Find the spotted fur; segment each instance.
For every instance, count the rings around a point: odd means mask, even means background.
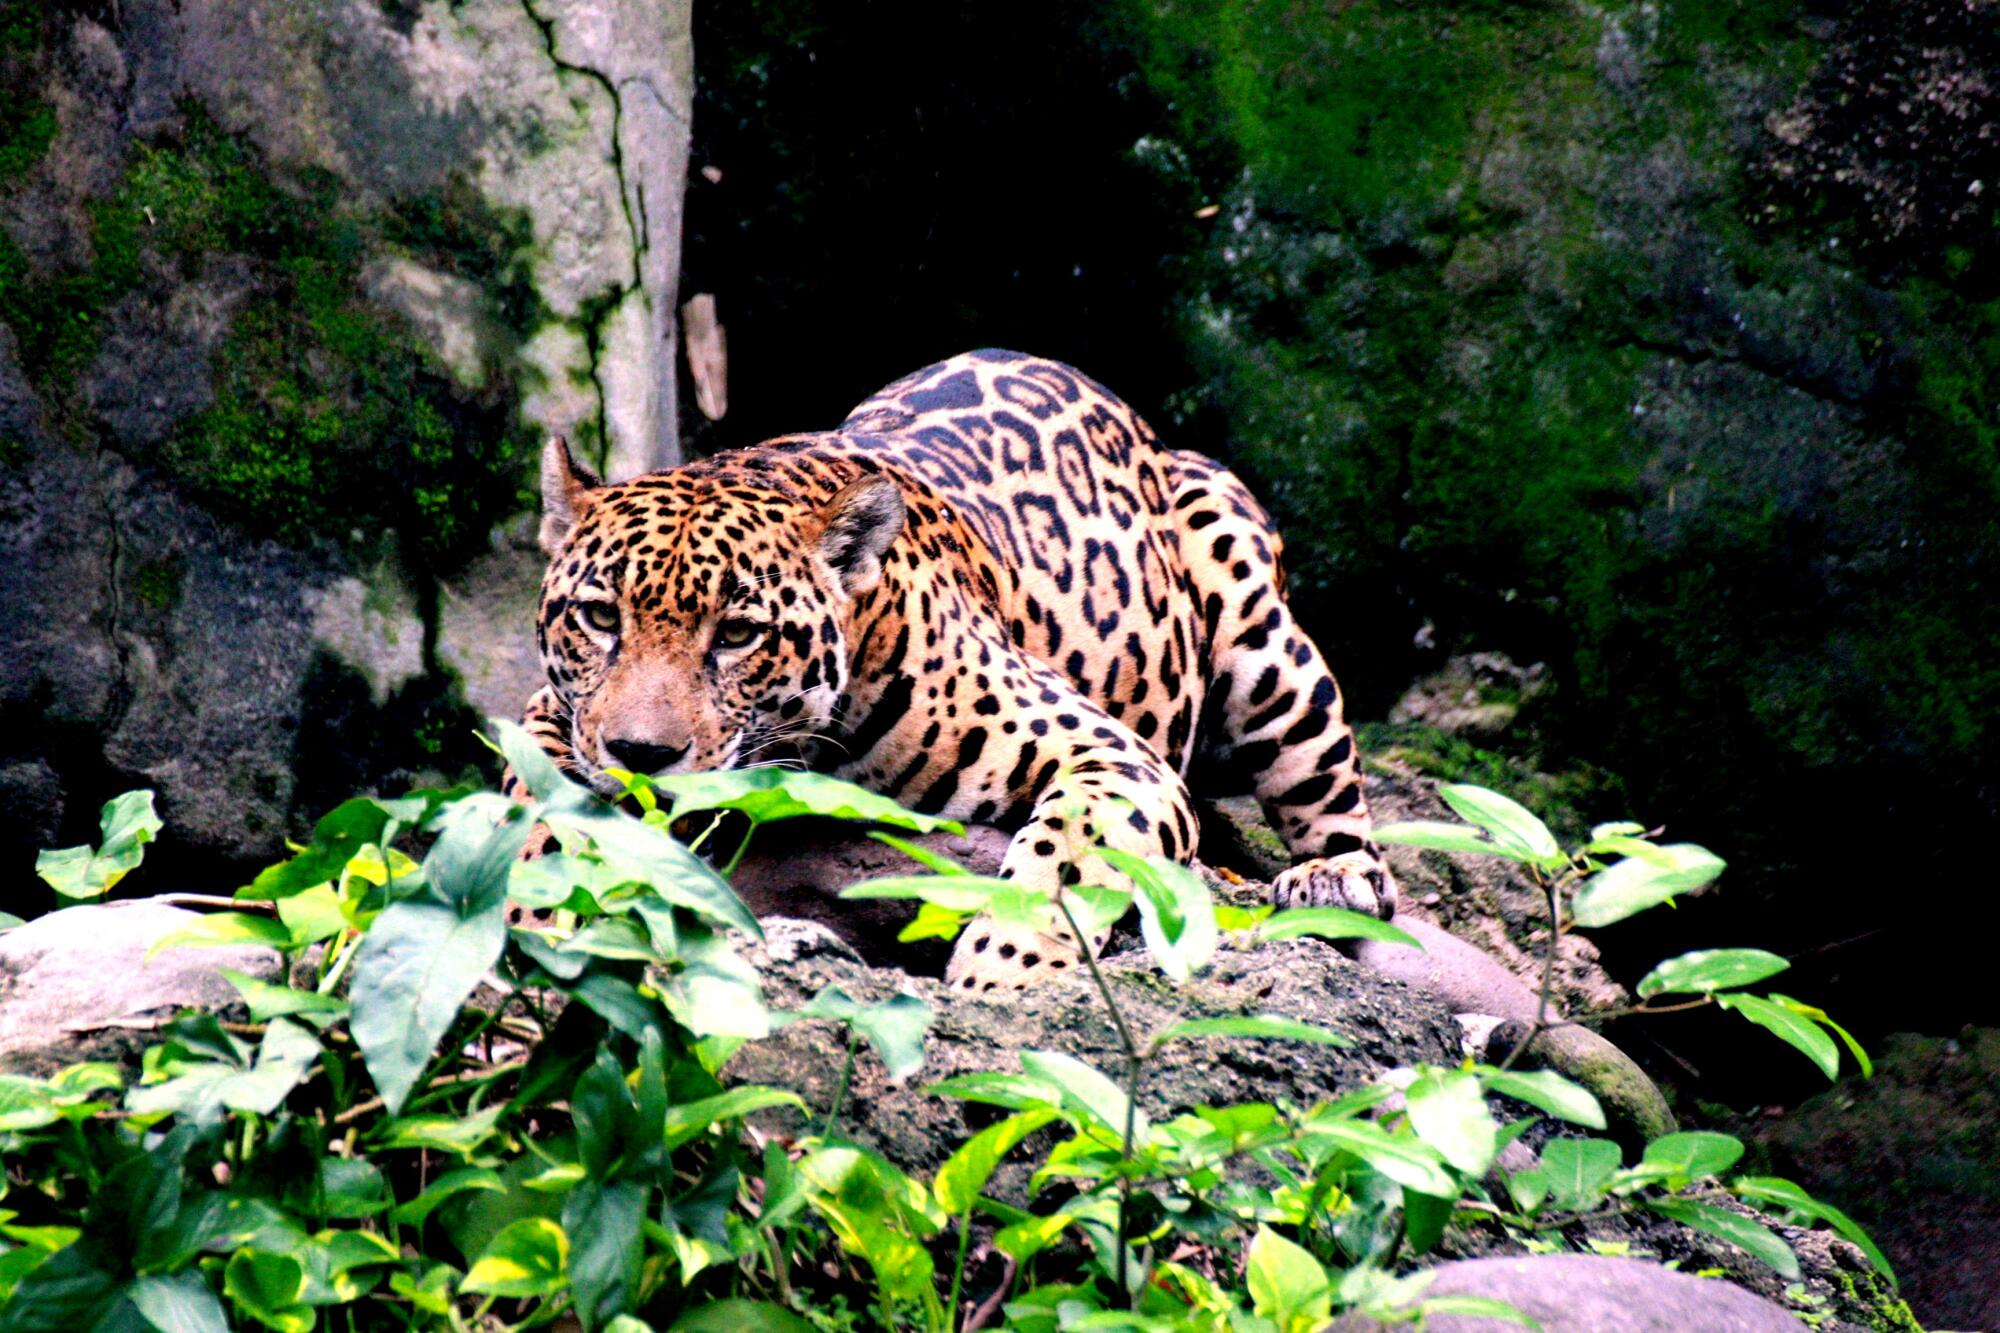
[[[1190,861],[1198,834],[1183,775],[1254,792],[1299,862],[1276,883],[1279,904],[1331,904],[1391,915],[1396,891],[1375,844],[1339,691],[1317,648],[1295,624],[1284,596],[1279,539],[1267,516],[1232,474],[1199,454],[1167,451],[1132,409],[1073,368],[1015,353],[985,349],[935,365],[880,390],[831,433],[785,437],[614,486],[599,486],[556,440],[545,455],[543,543],[550,555],[537,630],[549,682],[528,707],[527,725],[562,768],[609,791],[608,767],[661,773],[785,763],[831,772],[923,811],[1014,830],[1002,874],[1049,891],[1080,882],[1126,886],[1091,844]],[[1079,945],[1066,928],[1042,936],[982,920],[964,932],[947,979],[972,992],[1025,985],[1080,963]]]

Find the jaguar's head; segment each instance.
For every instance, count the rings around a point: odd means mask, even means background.
[[[855,600],[882,581],[882,558],[904,523],[904,503],[895,483],[879,475],[862,475],[828,498],[801,498],[723,463],[699,463],[617,485],[601,485],[555,438],[543,456],[541,544],[551,559],[542,590],[537,633],[549,682],[570,711],[575,756],[605,793],[618,788],[603,770],[618,769],[656,775],[811,760],[848,684],[851,622]]]

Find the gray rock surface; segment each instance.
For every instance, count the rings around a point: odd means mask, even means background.
[[[158,1021],[185,1007],[216,1011],[236,1006],[239,994],[218,972],[226,968],[271,981],[280,980],[280,958],[274,950],[244,946],[174,946],[147,957],[153,943],[200,920],[198,913],[146,900],[69,907],[0,934],[0,1071],[42,1077],[79,1060],[126,1060],[148,1043]]]
[[[1439,1265],[1423,1297],[1466,1296],[1498,1300],[1537,1320],[1546,1333],[1806,1333],[1807,1325],[1778,1305],[1728,1283],[1670,1271],[1656,1263],[1598,1255],[1556,1254],[1458,1261]],[[1430,1333],[1496,1333],[1521,1327],[1517,1322],[1480,1316],[1440,1314],[1427,1317],[1422,1326]],[[1327,1333],[1375,1333],[1393,1326],[1353,1314],[1335,1321]]]

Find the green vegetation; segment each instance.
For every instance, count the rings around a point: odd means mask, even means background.
[[[16,331],[27,371],[73,438],[93,431],[76,393],[97,359],[111,307],[135,291],[150,296],[202,279],[229,255],[247,261],[253,282],[214,358],[212,406],[179,424],[155,460],[217,513],[252,531],[298,544],[345,543],[351,532],[394,527],[418,570],[450,567],[480,548],[493,521],[519,506],[528,435],[515,417],[514,372],[487,374],[483,383],[461,384],[402,319],[362,293],[363,271],[372,262],[405,255],[477,285],[489,301],[493,366],[543,317],[526,270],[526,220],[496,216],[465,186],[372,209],[344,200],[339,182],[319,172],[280,182],[267,173],[251,148],[190,105],[178,140],[136,146],[116,194],[90,206],[94,262],[80,270],[38,273],[13,241],[0,233],[0,317]]]
[[[838,1132],[847,1079],[864,1046],[899,1080],[920,1069],[930,1008],[910,994],[863,1006],[831,986],[793,1014],[772,1013],[729,931],[760,932],[724,879],[668,830],[722,810],[757,828],[805,814],[915,831],[955,827],[830,778],[770,770],[629,781],[638,818],[565,781],[521,730],[506,727],[500,745],[535,795],[526,806],[470,789],[348,800],[321,820],[309,845],[238,893],[242,911],[215,912],[156,945],[260,943],[282,953],[289,985],[231,973],[252,1023],[184,1013],[144,1052],[136,1081],[114,1064],[73,1065],[46,1081],[0,1075],[0,1152],[9,1185],[0,1217],[0,1333],[86,1328],[219,1329],[538,1329],[568,1316],[587,1332],[965,1328],[974,1227],[1009,1261],[1002,1325],[1019,1333],[1108,1326],[1154,1333],[1309,1333],[1343,1308],[1403,1321],[1446,1312],[1515,1317],[1493,1302],[1425,1297],[1423,1274],[1397,1272],[1464,1220],[1544,1246],[1597,1215],[1645,1210],[1729,1242],[1790,1277],[1800,1272],[1791,1248],[1763,1223],[1713,1202],[1715,1185],[1798,1224],[1828,1223],[1888,1267],[1853,1222],[1783,1178],[1737,1174],[1744,1145],[1723,1133],[1656,1137],[1631,1164],[1606,1129],[1596,1097],[1558,1074],[1475,1064],[1414,1070],[1309,1107],[1262,1103],[1206,1107],[1155,1123],[1140,1106],[1149,1061],[1175,1041],[1348,1043],[1342,1035],[1270,1013],[1199,1019],[1136,1032],[1093,959],[1087,967],[1127,1059],[1107,1072],[1059,1051],[1021,1051],[1018,1068],[947,1078],[930,1092],[998,1110],[925,1180]],[[952,934],[977,912],[1049,930],[1059,914],[1078,938],[1136,905],[1154,963],[1177,981],[1205,969],[1225,928],[1273,941],[1304,935],[1411,940],[1386,922],[1335,909],[1221,909],[1186,867],[1100,849],[1131,885],[1043,895],[919,854],[932,873],[854,885],[848,896],[921,899],[911,932]],[[1557,918],[1602,925],[1707,883],[1721,863],[1700,848],[1646,842],[1635,825],[1598,828],[1587,846],[1565,854],[1536,816],[1494,792],[1458,786],[1444,796],[1470,823],[1388,827],[1384,838],[1518,861],[1544,877]],[[1807,1006],[1742,990],[1786,966],[1761,950],[1721,950],[1669,960],[1639,990],[1733,1007],[1832,1070],[1831,1023]],[[808,1019],[847,1027],[847,1068],[825,1109],[782,1087],[728,1084],[731,1055],[783,1024]],[[103,845],[46,854],[43,874],[67,896],[93,896],[136,867],[154,831],[148,792],[106,806]],[[985,1193],[1003,1158],[1031,1144],[1040,1159],[1023,1207]],[[1544,1117],[1555,1127],[1532,1168],[1494,1173],[1500,1151]],[[790,1138],[746,1134],[746,1116],[806,1115]],[[508,904],[554,912],[543,925],[508,927]],[[529,862],[518,853],[545,826],[560,848]]]

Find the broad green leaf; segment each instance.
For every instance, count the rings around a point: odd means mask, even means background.
[[[57,1103],[47,1084],[40,1080],[9,1074],[0,1074],[0,1133],[29,1131],[57,1122],[61,1117]]]
[[[670,821],[700,810],[738,810],[758,825],[792,817],[813,816],[871,823],[922,833],[942,830],[958,834],[964,830],[959,822],[911,812],[888,798],[851,783],[816,773],[764,768],[671,775],[649,779],[651,787],[674,798]]]
[[[918,996],[901,992],[885,1001],[863,1006],[836,986],[827,986],[793,1014],[781,1016],[781,1023],[822,1017],[848,1023],[876,1049],[894,1082],[901,1082],[922,1067],[924,1035],[936,1017],[931,1007]]]
[[[1260,1014],[1235,1017],[1187,1020],[1172,1024],[1153,1036],[1151,1048],[1156,1051],[1173,1041],[1199,1037],[1237,1037],[1288,1040],[1345,1047],[1353,1044],[1350,1039],[1337,1033],[1276,1014]]]
[[[1872,1062],[1857,1040],[1845,1029],[1831,1019],[1823,1009],[1777,992],[1771,992],[1764,998],[1798,1015],[1820,1025],[1834,1034],[1853,1054],[1865,1077],[1873,1078]]]
[[[962,866],[950,858],[914,843],[881,830],[871,830],[869,837],[902,852],[935,873],[941,875],[966,875],[970,873]]]
[[[1057,1118],[1054,1110],[1031,1110],[1016,1114],[987,1127],[962,1144],[939,1169],[933,1183],[934,1196],[947,1213],[957,1216],[969,1211],[1000,1161],[1023,1140]]]
[[[1306,935],[1327,939],[1366,938],[1422,948],[1421,942],[1406,932],[1373,916],[1340,908],[1324,907],[1306,907],[1280,911],[1265,919],[1258,930],[1262,939],[1275,941]]]
[[[761,977],[727,937],[691,920],[683,931],[680,943],[681,967],[661,984],[661,999],[674,1018],[700,1037],[733,1037],[760,1039],[770,1034],[774,1018],[762,998]]]
[[[1497,1299],[1459,1295],[1443,1295],[1425,1298],[1415,1308],[1425,1320],[1433,1316],[1458,1316],[1468,1318],[1499,1320],[1534,1330],[1542,1330],[1544,1326],[1533,1316]]]
[[[309,1333],[315,1323],[314,1311],[303,1304],[307,1283],[304,1265],[294,1256],[245,1248],[234,1252],[224,1269],[224,1291],[239,1311],[264,1327],[280,1333]]]
[[[197,1269],[177,1273],[143,1276],[134,1280],[128,1295],[141,1315],[160,1333],[230,1333],[221,1303]]]
[[[255,945],[281,950],[290,947],[293,941],[289,930],[281,923],[268,917],[232,912],[214,912],[203,915],[192,926],[163,935],[149,947],[146,957],[150,959],[165,949],[181,946],[224,946]]]
[[[1561,863],[1563,859],[1560,847],[1544,823],[1525,807],[1498,792],[1468,784],[1447,784],[1439,787],[1439,796],[1461,817],[1487,831],[1499,846],[1515,852],[1522,858],[1544,866]]]
[[[1129,1108],[1125,1091],[1098,1070],[1071,1056],[1060,1052],[1028,1051],[1018,1056],[1023,1070],[1032,1077],[1054,1086],[1061,1091],[1063,1108],[1087,1117],[1115,1136],[1124,1136],[1128,1109],[1132,1114],[1134,1143],[1143,1142],[1148,1126],[1146,1115],[1136,1108]]]
[[[1596,825],[1591,829],[1590,836],[1594,840],[1612,837],[1634,837],[1644,834],[1647,830],[1643,824],[1630,821],[1619,821]]]
[[[1709,1176],[1718,1176],[1738,1162],[1746,1151],[1742,1142],[1729,1135],[1705,1131],[1690,1131],[1665,1135],[1648,1143],[1642,1155],[1642,1166],[1667,1170],[1667,1188],[1677,1190],[1691,1182]]]
[[[600,808],[603,804],[589,789],[565,776],[538,742],[519,724],[505,718],[489,718],[487,724],[496,740],[488,743],[500,752],[536,801],[556,810],[569,811]]]
[[[1725,863],[1702,847],[1692,844],[1670,844],[1657,848],[1660,860],[1629,856],[1591,877],[1577,894],[1571,908],[1574,924],[1588,928],[1607,926],[1713,881],[1724,869]]]
[[[375,1129],[374,1140],[383,1149],[426,1149],[468,1156],[497,1133],[497,1123],[507,1109],[505,1103],[499,1103],[465,1115],[429,1114],[398,1117]]]
[[[497,1172],[487,1168],[467,1167],[449,1172],[435,1180],[417,1197],[397,1207],[391,1215],[393,1221],[403,1225],[420,1226],[436,1208],[454,1196],[470,1191],[504,1192],[505,1184]]]
[[[1653,1211],[1737,1246],[1785,1277],[1795,1279],[1800,1275],[1796,1255],[1777,1235],[1759,1223],[1718,1207],[1682,1198],[1659,1198],[1645,1200],[1645,1206]]]
[[[1836,1207],[1815,1198],[1794,1182],[1778,1177],[1739,1177],[1729,1183],[1731,1191],[1769,1210],[1773,1207],[1829,1222],[1838,1233],[1862,1249],[1873,1266],[1895,1285],[1897,1278],[1886,1257],[1876,1245],[1865,1229]]]
[[[489,907],[468,916],[436,903],[412,901],[392,904],[377,917],[361,946],[352,976],[350,1032],[391,1115],[399,1112],[466,999],[499,958],[506,941],[503,901],[497,900]]]
[[[1024,1075],[992,1072],[953,1076],[924,1088],[926,1095],[953,1097],[1019,1111],[1041,1106],[1054,1107],[1061,1104],[1061,1090],[1052,1083]]]
[[[1443,1235],[1456,1209],[1457,1198],[1429,1195],[1413,1190],[1403,1190],[1404,1235],[1411,1252],[1420,1255],[1428,1252]]]
[[[1127,876],[1136,888],[1142,935],[1155,962],[1172,978],[1183,983],[1210,962],[1220,938],[1211,894],[1206,884],[1186,866],[1161,856],[1146,858],[1108,847],[1097,847],[1094,853]]]
[[[719,874],[696,854],[665,832],[615,810],[594,814],[548,815],[550,827],[587,837],[608,870],[621,879],[648,883],[665,901],[685,908],[717,926],[742,930],[754,938],[762,938],[761,925]]]
[[[388,1209],[394,1201],[386,1180],[379,1168],[365,1159],[326,1157],[321,1160],[319,1170],[319,1209],[326,1217],[348,1219],[371,1217]]]
[[[782,1307],[763,1302],[732,1298],[709,1303],[684,1313],[671,1327],[667,1333],[813,1333],[814,1326]],[[606,1333],[628,1333],[614,1326]]]
[[[1787,969],[1790,963],[1778,955],[1759,949],[1737,948],[1689,952],[1659,964],[1638,983],[1637,992],[1642,998],[1658,994],[1703,993],[1731,989],[1760,981]]]
[[[1837,1074],[1839,1058],[1835,1043],[1819,1025],[1786,1006],[1757,996],[1730,993],[1716,995],[1716,1001],[1721,1007],[1739,1012],[1747,1020],[1765,1028],[1807,1056],[1831,1081]]]
[[[1325,1271],[1307,1250],[1260,1225],[1248,1249],[1245,1275],[1255,1314],[1274,1322],[1281,1333],[1312,1333],[1326,1323],[1331,1314],[1331,1284]]]
[[[1473,1179],[1483,1177],[1497,1152],[1498,1127],[1486,1107],[1477,1077],[1466,1071],[1425,1068],[1405,1092],[1410,1127],[1453,1166]]]
[[[886,899],[917,899],[952,912],[973,913],[985,911],[995,895],[1018,892],[1021,887],[1012,881],[994,877],[965,874],[946,875],[911,875],[882,877],[861,882],[842,889],[839,896],[845,899],[863,900]]]
[[[1301,1128],[1301,1138],[1325,1140],[1348,1152],[1396,1184],[1428,1194],[1457,1197],[1458,1183],[1445,1168],[1443,1160],[1436,1148],[1416,1138],[1392,1135],[1371,1122],[1353,1119],[1318,1119]]]
[[[125,792],[102,806],[100,820],[101,843],[94,850],[87,845],[54,851],[42,851],[37,858],[36,872],[59,894],[68,898],[92,898],[102,896],[142,862],[145,847],[163,827],[153,808],[154,793],[149,790]]]
[[[1539,1170],[1554,1203],[1567,1208],[1586,1208],[1600,1198],[1623,1160],[1617,1143],[1600,1139],[1554,1139],[1543,1145]]]
[[[269,1116],[298,1084],[309,1076],[323,1048],[306,1029],[283,1018],[270,1022],[249,1067],[227,1060],[189,1062],[165,1082],[131,1088],[125,1100],[129,1109],[142,1114],[172,1113],[198,1126],[219,1123],[226,1109]]]
[[[993,1241],[994,1247],[1020,1263],[1024,1263],[1056,1240],[1074,1219],[1070,1214],[1059,1212],[1048,1216],[1027,1218],[1007,1224],[994,1233]]]
[[[553,1295],[566,1285],[570,1241],[558,1222],[548,1218],[531,1217],[512,1222],[495,1235],[471,1267],[461,1285],[461,1291],[494,1296],[525,1298]]]
[[[1498,844],[1469,826],[1439,821],[1417,820],[1378,825],[1372,835],[1377,842],[1387,845],[1401,845],[1448,852],[1493,855],[1516,861],[1527,859],[1511,847]]]
[[[686,1143],[720,1122],[742,1118],[758,1111],[780,1106],[789,1106],[807,1114],[806,1103],[796,1094],[783,1089],[751,1085],[739,1085],[721,1094],[670,1107],[665,1113],[663,1128],[666,1148],[672,1149]]]
[[[1594,1129],[1606,1129],[1604,1112],[1593,1094],[1578,1084],[1553,1071],[1516,1072],[1480,1066],[1476,1071],[1481,1083],[1488,1091],[1505,1095],[1538,1108],[1567,1121]]]
[[[348,1002],[339,997],[277,984],[231,969],[218,969],[219,973],[240,993],[249,1009],[253,1021],[264,1022],[283,1016],[301,1016],[311,1023],[336,1018],[348,1012]]]
[[[568,1271],[574,1306],[585,1329],[596,1329],[641,1301],[641,1267],[645,1251],[643,1226],[652,1192],[651,1185],[631,1178],[604,1182],[589,1179],[578,1184],[565,1201],[561,1226],[571,1242]],[[735,1172],[729,1173],[733,1198]]]
[[[281,899],[339,879],[350,861],[367,846],[387,842],[396,807],[364,796],[347,800],[319,820],[310,844],[291,860],[265,869],[237,896],[261,899]]]

